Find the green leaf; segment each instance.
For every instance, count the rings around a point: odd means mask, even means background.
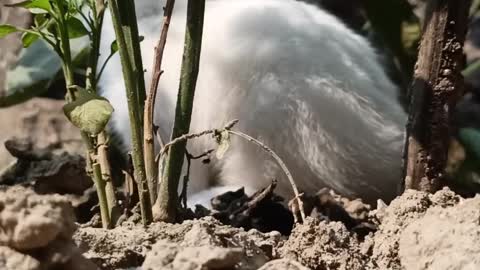
[[[460,142],[464,145],[467,155],[472,155],[473,158],[478,159],[480,160],[480,130],[472,128],[463,128],[459,130],[459,138]]]
[[[39,28],[41,29],[45,27],[49,22],[53,21],[53,17],[52,19],[48,14],[38,14],[34,16],[34,25]]]
[[[230,146],[230,135],[228,131],[227,130],[223,130],[217,137],[217,142],[219,145],[216,152],[216,157],[221,160],[229,148]]]
[[[69,38],[72,39],[79,38],[88,35],[89,32],[88,31],[85,27],[83,23],[78,19],[74,17],[70,17],[67,21],[67,27]]]
[[[22,39],[23,47],[26,48],[30,47],[34,42],[38,40],[40,36],[37,34],[29,32],[25,32],[22,36]]]
[[[64,112],[67,117],[74,125],[90,135],[96,135],[103,131],[111,116],[114,110],[110,103],[106,99],[77,86],[77,96],[74,102],[67,104],[63,107]]]
[[[118,44],[116,40],[114,40],[111,44],[110,49],[111,47],[111,55],[115,54],[118,50]]]
[[[118,50],[118,44],[116,40],[114,40],[111,44],[110,49],[111,47],[111,51],[110,53],[111,55],[115,54]],[[139,40],[141,43],[144,39],[144,36],[139,36]]]
[[[84,0],[67,0],[66,2],[68,10],[71,13],[69,14],[74,14],[80,10],[82,8],[86,1]]]
[[[20,30],[16,28],[17,27],[10,25],[6,24],[4,25],[0,25],[0,38],[2,38],[12,33],[18,32]]]
[[[50,12],[52,9],[52,7],[49,1],[50,0],[29,0],[25,1],[5,6],[12,7],[23,7],[29,9],[30,12],[34,14],[41,14]]]

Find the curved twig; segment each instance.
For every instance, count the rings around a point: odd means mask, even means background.
[[[207,130],[197,133],[192,133],[183,135],[173,140],[165,145],[157,156],[156,161],[158,162],[162,156],[166,153],[171,146],[177,143],[200,137],[205,135],[212,134],[221,134],[222,131],[228,131],[229,134],[233,134],[253,143],[260,147],[275,159],[287,177],[289,181],[295,195],[295,199],[297,200],[300,213],[303,222],[306,217],[304,210],[303,203],[301,199],[302,194],[298,190],[297,186],[293,178],[291,173],[288,169],[286,165],[283,161],[274,151],[264,144],[258,140],[242,132],[236,131],[231,130],[238,121],[239,120],[234,120],[225,125],[224,129],[213,129]]]
[[[281,158],[271,149],[261,142],[254,138],[244,133],[236,131],[228,130],[227,130],[229,134],[232,134],[238,136],[259,146],[274,158],[284,172],[288,179],[293,190],[298,203],[300,213],[302,218],[302,222],[305,221],[306,216],[304,212],[303,202],[301,200],[301,195],[298,190],[297,186],[290,172],[285,164]]]

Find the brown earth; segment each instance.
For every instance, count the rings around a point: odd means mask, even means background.
[[[74,236],[75,241],[86,257],[92,260],[103,269],[122,269],[132,267],[143,267],[137,269],[174,269],[178,270],[197,269],[375,269],[480,269],[480,196],[470,199],[464,199],[445,188],[433,195],[415,191],[409,191],[396,199],[388,206],[384,206],[369,212],[369,219],[378,223],[378,230],[363,239],[353,232],[348,230],[343,223],[310,218],[303,224],[296,226],[288,238],[276,232],[261,233],[253,229],[248,231],[223,225],[218,221],[209,217],[177,224],[155,223],[146,228],[126,222],[120,227],[110,230],[87,227],[78,229]]]

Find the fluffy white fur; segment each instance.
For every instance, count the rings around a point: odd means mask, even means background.
[[[371,202],[379,198],[389,200],[394,196],[401,179],[401,152],[403,137],[403,128],[406,116],[396,99],[396,88],[385,75],[374,51],[365,39],[349,30],[335,18],[315,6],[292,0],[207,0],[200,71],[197,84],[191,128],[191,133],[219,127],[233,119],[240,119],[237,129],[257,138],[276,151],[290,169],[300,189],[313,192],[323,187],[329,187],[344,195],[360,197]],[[203,191],[216,186],[244,186],[250,192],[266,185],[274,178],[279,180],[278,193],[291,197],[291,188],[283,173],[271,158],[256,146],[235,137],[231,148],[222,160],[213,159],[209,166],[196,161],[192,165],[190,193],[205,192],[195,198],[196,202],[225,188],[214,188],[209,192]],[[160,124],[162,137],[167,141],[171,130],[178,87],[183,47],[187,1],[176,1],[174,16],[170,29],[163,63],[164,73],[161,79],[156,108],[156,122]],[[152,0],[136,0],[140,34],[146,37],[142,44],[143,62],[146,69],[146,83],[150,82],[154,48],[160,32],[164,1]],[[101,82],[104,94],[115,107],[113,125],[123,136],[127,149],[130,141],[126,98],[118,55],[110,63]],[[215,147],[214,141],[208,136],[189,142],[188,148],[191,153],[198,154]],[[111,23],[107,18],[103,46],[103,57],[108,55],[110,42],[115,38]]]

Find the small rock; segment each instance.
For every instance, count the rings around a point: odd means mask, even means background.
[[[4,246],[0,246],[0,269],[7,270],[41,270],[40,262],[34,258],[28,255],[20,253],[8,247]]]
[[[242,248],[227,248],[204,245],[206,246],[187,247],[170,243],[167,241],[161,240],[156,243],[148,254],[142,266],[142,269],[149,270],[165,270],[169,269],[174,270],[191,270],[200,269],[204,270],[225,269],[240,269],[234,267],[240,263],[245,254]]]
[[[0,245],[4,245],[12,247],[20,251],[24,251],[44,247],[58,237],[63,237],[67,239],[71,237],[76,227],[74,223],[74,215],[72,207],[67,199],[59,195],[43,196],[35,194],[33,191],[17,186],[0,193],[0,228]]]
[[[172,269],[179,270],[186,270],[203,269],[207,270],[214,269],[232,269],[236,264],[240,262],[244,254],[242,248],[223,248],[217,247],[205,246],[203,247],[192,247],[182,248],[180,252],[176,256],[172,264]]]
[[[98,268],[83,256],[71,239],[75,228],[73,209],[69,202],[65,197],[58,195],[38,195],[31,190],[20,186],[15,186],[7,189],[1,187],[0,191],[0,269],[24,269],[28,270],[59,269],[82,270],[94,270]]]
[[[273,260],[265,264],[265,265],[258,269],[259,270],[312,270],[309,268],[304,266],[298,262],[293,260],[283,259],[279,259],[277,260]]]
[[[345,270],[364,269],[366,258],[360,252],[360,247],[357,239],[355,235],[348,231],[344,224],[337,222],[330,222],[307,218],[306,222],[295,227],[290,237],[285,243],[282,249],[283,258],[293,259],[312,269],[343,269]]]
[[[375,216],[381,223],[378,230],[373,236],[369,236],[362,244],[362,252],[370,258],[369,265],[382,269],[402,269],[399,256],[399,242],[402,233],[408,225],[423,217],[429,208],[436,207],[446,207],[458,204],[461,201],[459,196],[447,189],[443,189],[433,194],[412,190],[406,190],[403,194],[392,201],[389,206],[378,211],[376,211]]]
[[[403,269],[421,270],[480,269],[480,195],[475,198],[466,200],[455,206],[446,208],[439,206],[431,208],[427,211],[423,217],[409,224],[401,234],[399,242],[399,256]]]

